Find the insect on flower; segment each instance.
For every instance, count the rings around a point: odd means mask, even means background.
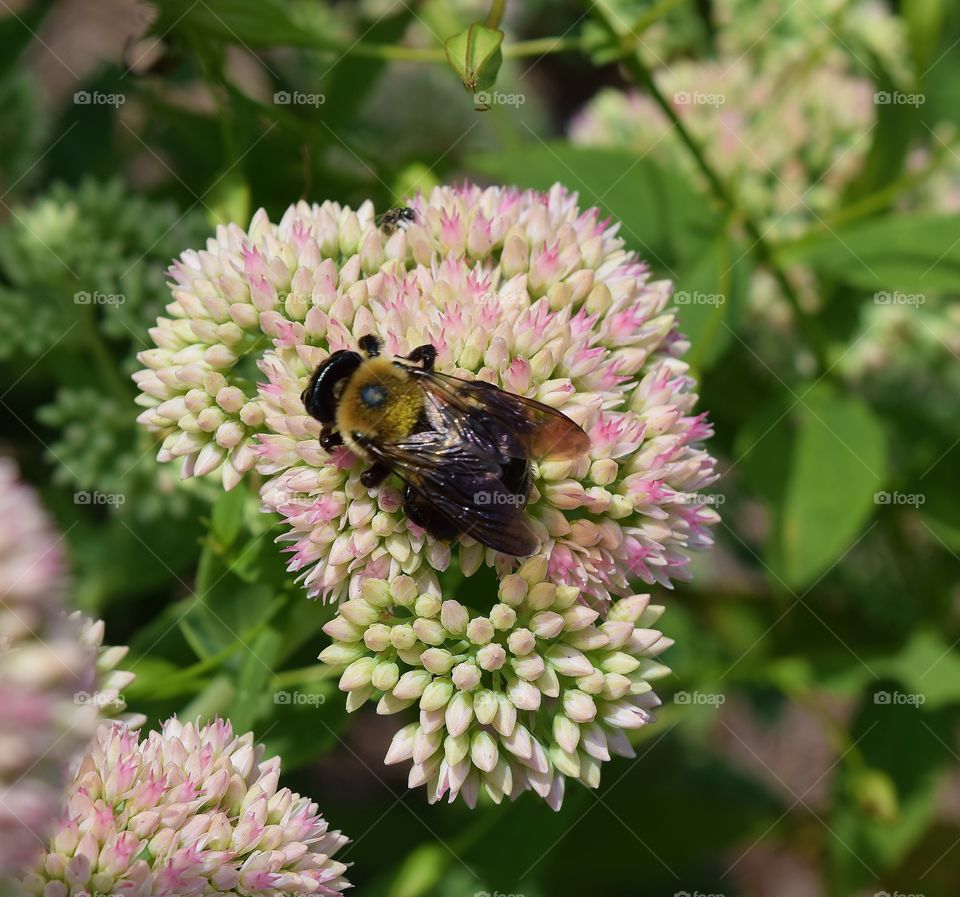
[[[405,206],[401,207],[392,208],[383,213],[376,218],[376,225],[387,235],[394,233],[398,229],[404,229],[410,224],[416,221],[416,213],[414,209]]]
[[[320,442],[327,451],[341,444],[372,463],[359,477],[366,488],[376,488],[392,473],[404,480],[403,507],[409,518],[435,538],[447,541],[466,534],[490,548],[516,557],[536,553],[540,543],[523,514],[531,484],[530,459],[548,456],[559,459],[575,459],[589,450],[589,437],[574,421],[547,405],[502,390],[488,382],[462,379],[433,370],[437,352],[431,344],[419,346],[405,358],[389,359],[380,356],[381,340],[368,335],[358,341],[367,358],[351,350],[338,350],[318,366],[301,398],[308,413],[323,424]]]

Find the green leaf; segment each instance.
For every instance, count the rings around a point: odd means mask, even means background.
[[[869,151],[858,175],[849,185],[845,192],[844,204],[860,199],[882,189],[901,175],[909,150],[920,127],[920,117],[918,104],[905,102],[891,102],[895,95],[904,93],[905,86],[898,83],[892,74],[885,69],[881,60],[874,55],[871,59],[872,66],[881,73],[877,79],[874,107],[877,115]]]
[[[905,22],[915,69],[920,78],[927,71],[942,37],[948,11],[948,3],[944,0],[901,0],[901,14]]]
[[[236,692],[230,717],[239,732],[252,727],[263,711],[264,702],[268,702],[272,705],[272,692],[268,685],[274,677],[274,667],[276,658],[282,647],[281,633],[269,626],[254,639],[247,642],[240,656],[240,668],[236,680]]]
[[[434,843],[425,843],[416,849],[408,856],[395,877],[388,897],[421,897],[431,892],[440,881],[453,859],[450,850]]]
[[[248,495],[247,491],[243,488],[236,488],[219,496],[213,507],[211,515],[211,535],[217,543],[217,547],[222,551],[230,548],[243,528],[244,522],[244,511]]]
[[[487,90],[494,86],[502,61],[501,47],[504,37],[504,32],[475,22],[466,30],[445,40],[445,48],[448,61],[468,91],[474,93]]]
[[[960,703],[960,657],[950,642],[938,633],[927,630],[914,633],[907,644],[899,653],[888,659],[872,662],[871,666],[878,675],[895,679],[902,684],[907,693],[922,696],[921,709],[931,712],[946,706]]]
[[[839,558],[855,539],[874,508],[874,495],[883,482],[886,468],[886,450],[883,430],[872,411],[859,399],[839,394],[824,386],[817,386],[804,395],[797,407],[797,431],[791,468],[787,483],[780,534],[783,567],[779,573],[790,587],[799,588],[810,582]]]
[[[878,295],[877,301],[904,304],[921,301],[925,291],[954,290],[960,277],[960,215],[915,214],[884,217],[836,228],[831,232],[787,246],[777,253],[780,262],[787,265],[802,264],[845,283],[871,291],[886,291],[889,295]]]
[[[862,760],[852,752],[837,771],[832,814],[828,821],[832,836],[829,840],[833,873],[838,893],[853,894],[868,884],[876,885],[875,875],[896,868],[927,831],[935,808],[937,787],[945,767],[953,764],[951,726],[945,715],[925,717],[922,725],[918,710],[911,705],[878,704],[868,697],[861,706],[850,735]]]
[[[510,150],[476,155],[469,159],[469,166],[475,171],[505,183],[545,191],[558,182],[578,192],[582,207],[597,205],[603,213],[622,223],[621,234],[629,247],[639,251],[662,276],[675,276],[669,265],[680,260],[690,261],[707,240],[719,230],[719,216],[709,208],[681,174],[659,164],[649,156],[640,158],[629,151],[573,147],[563,142],[539,142]]]
[[[218,0],[216,4],[198,3],[188,0],[161,0],[158,4],[161,14],[154,28],[156,33],[165,35],[174,29],[193,32],[207,38],[214,38],[229,44],[256,47],[287,45],[337,49],[341,43],[331,40],[330,33],[336,21],[332,16],[319,19],[316,15],[296,22],[290,13],[291,7],[280,0]]]
[[[737,315],[748,281],[748,259],[740,260],[744,253],[729,237],[725,231],[715,237],[681,272],[676,284],[674,296],[680,330],[691,341],[691,349],[687,356],[688,361],[694,369],[709,368],[726,350],[736,329],[734,321]]]
[[[235,170],[218,182],[211,193],[208,205],[207,220],[213,228],[220,224],[228,224],[232,222],[247,222],[250,218],[251,190],[249,186],[241,175]]]
[[[16,14],[9,7],[5,15],[0,18],[0,77],[5,77],[18,61],[20,55],[36,36],[37,31],[52,6],[44,4],[37,4],[18,8]]]

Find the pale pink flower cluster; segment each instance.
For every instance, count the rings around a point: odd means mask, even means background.
[[[254,743],[252,734],[235,736],[229,723],[218,721],[203,727],[170,719],[160,732],[151,732],[141,741],[138,733],[116,723],[102,723],[68,790],[65,808],[45,854],[23,881],[23,892],[38,897],[79,897],[93,893],[153,897],[196,897],[213,894],[243,894],[251,897],[312,894],[333,897],[349,885],[343,876],[347,866],[331,858],[348,839],[328,827],[314,803],[278,785],[280,758],[264,759],[264,747]]]
[[[38,852],[56,816],[70,761],[93,734],[97,717],[95,704],[76,701],[76,694],[95,688],[95,648],[80,641],[77,623],[67,617],[64,607],[65,567],[61,545],[32,490],[19,481],[15,465],[7,459],[0,459],[0,877],[16,872]]]
[[[689,551],[707,546],[716,515],[695,494],[714,479],[713,461],[700,446],[710,427],[693,409],[696,399],[670,306],[670,283],[651,280],[649,268],[624,247],[616,225],[600,219],[597,209],[579,210],[576,196],[558,185],[547,193],[467,186],[439,189],[411,201],[417,222],[388,234],[378,226],[370,203],[355,211],[332,203],[293,205],[276,225],[258,211],[247,233],[233,225],[219,229],[204,251],[186,252],[171,270],[175,299],[152,333],[158,347],[140,354],[146,367],[138,375],[144,424],[164,435],[161,459],[182,457],[184,475],[218,473],[229,488],[254,464],[268,479],[261,490],[264,505],[288,521],[292,570],[299,572],[310,594],[336,598],[358,593],[362,579],[440,573],[455,557],[466,576],[485,563],[505,573],[514,562],[466,539],[453,545],[435,541],[403,515],[397,488],[364,489],[358,479],[364,464],[343,448],[329,455],[318,445],[319,424],[305,413],[299,397],[316,365],[338,348],[355,349],[360,336],[376,333],[396,356],[428,341],[438,347],[438,370],[484,380],[555,406],[582,425],[592,438],[589,454],[578,461],[537,463],[528,511],[542,539],[552,581],[575,586],[600,605],[631,591],[631,579],[665,585],[685,576]],[[267,382],[256,386],[256,365]]]
[[[547,565],[543,557],[530,559],[500,581],[498,600],[486,614],[432,591],[421,592],[412,577],[400,576],[391,583],[370,578],[363,583],[362,596],[339,603],[337,616],[323,628],[335,641],[320,655],[323,661],[344,670],[339,682],[351,711],[376,698],[379,714],[394,714],[413,707],[418,718],[397,731],[384,761],[389,764],[412,760],[409,787],[426,785],[430,803],[445,797],[451,802],[460,794],[471,808],[482,791],[497,803],[531,789],[559,810],[569,776],[594,789],[600,782],[601,764],[613,755],[634,756],[626,732],[645,726],[659,702],[650,682],[670,672],[656,658],[673,643],[653,627],[664,607],[649,604],[649,595],[635,595],[614,602],[603,619],[597,611],[581,604],[579,589],[546,581]]]

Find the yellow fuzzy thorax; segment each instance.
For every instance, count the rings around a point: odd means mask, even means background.
[[[337,428],[347,443],[353,449],[353,433],[360,433],[369,438],[384,443],[401,440],[412,433],[424,406],[422,390],[411,375],[386,358],[373,358],[363,363],[350,378],[338,403],[337,410]]]

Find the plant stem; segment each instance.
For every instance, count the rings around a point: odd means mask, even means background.
[[[649,27],[673,9],[687,1],[685,0],[660,0],[637,18],[629,29],[633,36],[637,38]]]
[[[637,85],[646,90],[665,115],[709,185],[711,192],[728,211],[740,218],[753,244],[751,250],[760,262],[770,269],[794,312],[801,330],[816,358],[821,371],[826,368],[826,340],[818,320],[802,307],[797,293],[790,282],[784,270],[776,261],[773,248],[760,227],[740,205],[735,196],[707,159],[702,148],[685,126],[670,103],[657,86],[649,70],[632,48],[620,61]],[[593,8],[595,15],[611,36],[620,40],[629,39],[629,32],[603,0],[599,0]]]
[[[499,28],[501,22],[505,11],[506,4],[506,0],[493,0],[487,16],[483,24],[487,27],[494,29]]]
[[[342,53],[371,58],[399,61],[430,63],[447,63],[445,51],[441,48],[420,48],[381,44],[361,43],[351,47],[344,47]],[[548,37],[516,42],[502,47],[503,58],[518,58],[579,50],[584,46],[581,38],[575,37]]]
[[[278,689],[285,688],[289,686],[319,682],[337,675],[334,669],[326,665],[319,664],[297,669],[282,672],[274,674],[273,686]]]
[[[116,362],[106,346],[96,322],[96,306],[91,303],[88,309],[81,309],[82,315],[81,327],[83,331],[84,340],[93,357],[102,380],[109,385],[110,389],[125,406],[132,401],[132,392],[122,377],[118,374]]]

